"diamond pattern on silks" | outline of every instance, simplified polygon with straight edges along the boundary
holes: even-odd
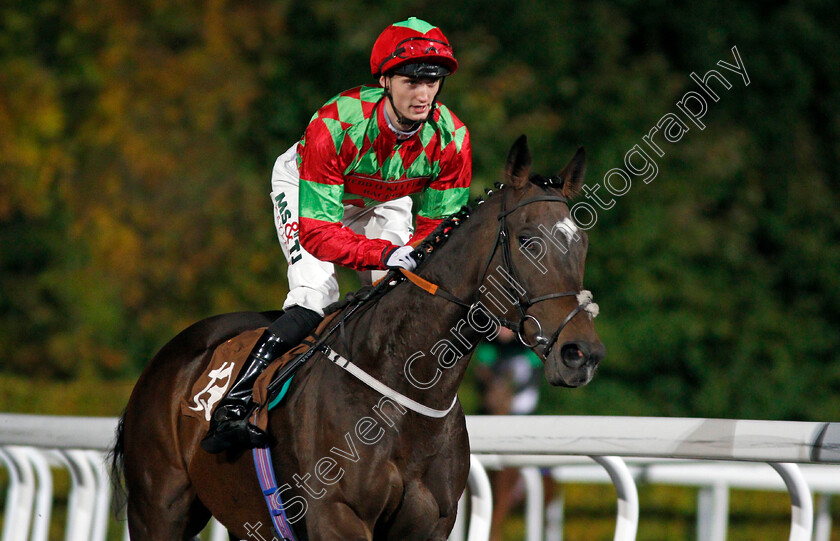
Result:
[[[347,97],[343,97],[336,101],[338,111],[339,119],[340,120],[349,127],[349,126],[353,125],[356,119],[364,117],[364,113],[361,100]]]
[[[335,145],[336,153],[340,155],[342,146],[345,140],[345,129],[340,121],[329,118],[322,119],[330,134]]]
[[[429,151],[430,145],[433,139],[436,134],[436,132],[433,126],[427,123],[423,125],[423,126],[418,135],[420,139],[422,145],[427,152]]]
[[[456,147],[457,152],[461,151],[462,146],[467,134],[467,129],[465,125],[463,125],[456,129],[454,133],[454,140]]]
[[[406,169],[405,175],[409,178],[417,178],[422,176],[423,172],[431,169],[435,170],[425,152],[418,155],[414,161]]]
[[[399,152],[386,156],[381,168],[381,175],[386,178],[400,179],[405,176],[406,171],[403,165],[402,157]]]
[[[319,122],[326,128],[333,143],[342,175],[346,176],[354,174],[379,178],[386,182],[417,176],[431,178],[441,171],[440,161],[448,144],[455,144],[455,154],[459,153],[467,133],[466,126],[443,105],[437,104],[432,120],[425,124],[414,140],[395,145],[394,135],[381,127],[377,117],[383,114],[375,109],[383,103],[384,91],[381,87],[364,86],[348,90],[329,100],[312,118],[304,138],[299,158],[303,179],[324,183],[320,178],[307,178],[305,161],[308,157],[306,149],[311,137],[318,136],[319,130],[312,130],[313,126]],[[336,157],[315,155],[310,159],[330,161]],[[416,161],[420,154],[425,154],[426,160]],[[406,171],[413,165],[411,175]]]
[[[423,194],[417,226],[415,234],[427,233],[436,226],[433,222],[458,211],[467,200],[472,171],[471,147],[466,126],[443,104],[437,103],[431,116],[418,133],[404,140],[399,140],[386,119],[387,100],[382,87],[362,86],[345,91],[328,101],[312,118],[298,147],[298,166],[300,174],[300,239],[305,249],[318,259],[356,269],[381,268],[381,252],[391,246],[389,242],[376,239],[366,239],[344,229],[341,223],[345,204],[370,206],[415,194]]]

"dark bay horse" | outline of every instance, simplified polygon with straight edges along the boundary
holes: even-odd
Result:
[[[593,329],[591,296],[582,291],[587,237],[572,222],[566,201],[579,191],[586,163],[581,148],[559,175],[547,179],[530,173],[530,153],[523,135],[512,147],[505,170],[507,185],[488,196],[423,263],[417,273],[449,294],[432,295],[403,280],[368,308],[345,322],[345,332],[331,336],[328,346],[401,395],[442,413],[434,418],[400,406],[318,354],[299,369],[282,404],[271,412],[268,426],[277,443],[270,449],[286,509],[298,540],[445,540],[454,523],[458,500],[466,484],[469,466],[469,445],[463,412],[455,397],[471,353],[480,338],[492,337],[500,322],[513,327],[544,361],[546,378],[554,385],[576,387],[589,383],[605,350]],[[163,347],[139,378],[122,418],[113,454],[114,475],[123,474],[127,491],[129,531],[133,540],[168,541],[192,539],[214,515],[229,531],[232,539],[272,539],[271,520],[259,486],[250,451],[213,455],[201,451],[202,428],[197,419],[180,415],[179,405],[207,366],[215,347],[238,333],[268,325],[277,314],[239,313],[219,316],[194,324]]]

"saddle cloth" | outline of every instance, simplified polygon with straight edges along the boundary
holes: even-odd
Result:
[[[219,345],[214,352],[207,368],[195,382],[189,394],[181,399],[181,414],[199,419],[207,430],[215,407],[226,394],[231,385],[235,381],[254,345],[265,329],[264,327],[241,333]],[[301,343],[273,362],[266,369],[257,379],[254,386],[254,402],[258,405],[256,425],[265,430],[267,428],[269,404],[268,387],[277,371],[282,368],[290,361],[310,348],[322,331],[339,312],[335,312],[325,318],[313,333]]]
[[[269,411],[277,401],[271,402],[272,398],[269,394],[268,387],[273,380],[277,372],[293,359],[309,350],[315,343],[324,331],[339,314],[340,310],[328,314],[311,334],[298,345],[285,354],[278,360],[272,363],[256,380],[253,390],[253,401],[257,405],[256,414],[251,418],[251,422],[264,431],[268,431],[268,415]],[[280,393],[286,393],[287,385]]]
[[[214,352],[208,366],[202,374],[195,382],[189,394],[181,399],[181,414],[199,419],[208,425],[217,404],[223,398],[241,370],[247,357],[265,328],[260,328],[241,333],[219,345]]]

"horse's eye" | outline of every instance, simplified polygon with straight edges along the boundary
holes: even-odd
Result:
[[[523,233],[516,236],[519,246],[519,250],[535,256],[540,256],[543,249],[540,245],[542,244],[537,237],[532,236],[526,233]]]

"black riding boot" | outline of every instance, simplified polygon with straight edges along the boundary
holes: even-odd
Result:
[[[322,318],[315,312],[299,306],[293,306],[284,312],[259,338],[245,362],[237,378],[224,398],[220,401],[213,414],[208,433],[201,443],[201,448],[210,453],[218,453],[233,447],[243,447],[247,448],[267,446],[270,442],[270,436],[249,422],[247,416],[251,410],[253,386],[257,378],[270,363],[300,343],[317,325]]]

